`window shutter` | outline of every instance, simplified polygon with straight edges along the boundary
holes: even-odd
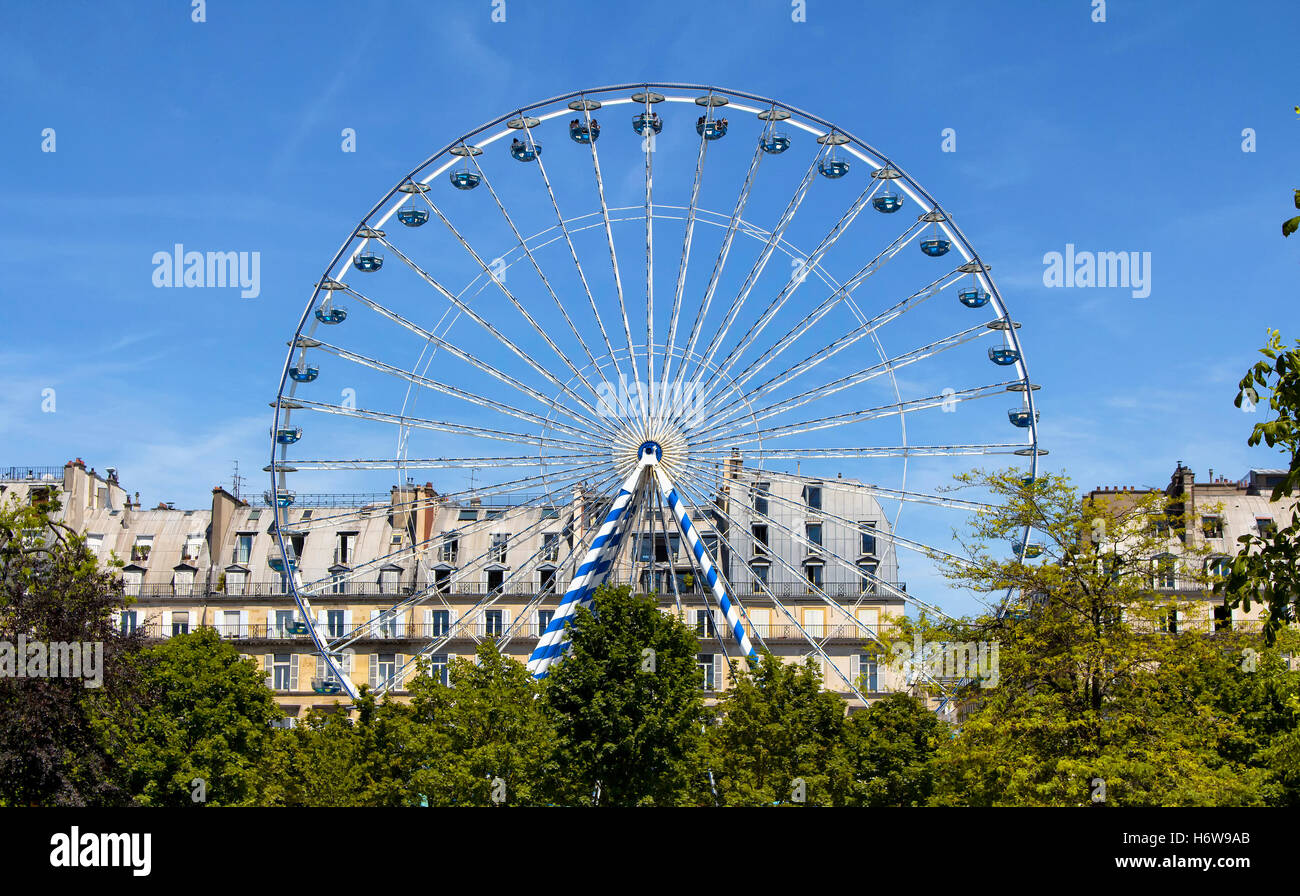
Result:
[[[379,658],[378,654],[373,653],[369,655],[369,685],[372,690],[378,687],[379,662]]]
[[[290,691],[298,691],[299,663],[299,654],[295,653],[291,655],[290,668]]]
[[[352,633],[353,623],[353,610],[344,610],[344,632],[349,635]]]
[[[372,610],[370,613],[370,617],[369,636],[372,638],[377,638],[381,637],[379,625],[377,620],[380,614],[380,610]]]
[[[721,691],[724,687],[723,675],[724,663],[724,655],[720,654],[713,654],[714,690]]]
[[[172,611],[163,611],[162,616],[162,637],[167,638],[171,637]]]
[[[399,638],[405,637],[406,633],[406,613],[403,611],[397,614],[394,626],[395,636]]]
[[[423,637],[433,637],[433,610],[425,607],[422,611],[422,630],[419,634]]]
[[[395,655],[394,681],[392,686],[394,690],[405,690],[405,674],[402,669],[404,661],[404,656],[400,653]]]
[[[265,683],[268,688],[273,688],[274,683],[273,672],[273,654],[266,654],[263,658],[264,662],[265,678]]]
[[[242,609],[239,613],[239,621],[238,634],[240,638],[246,638],[248,634],[248,611]]]

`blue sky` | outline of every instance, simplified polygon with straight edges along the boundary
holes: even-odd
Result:
[[[1235,477],[1278,458],[1244,444],[1254,418],[1231,407],[1236,383],[1271,327],[1300,336],[1296,290],[1300,245],[1279,236],[1297,178],[1300,125],[1293,44],[1300,8],[1289,2],[1110,2],[1104,24],[1092,22],[1089,1],[884,4],[808,0],[806,22],[793,22],[788,0],[662,2],[635,6],[555,0],[506,0],[506,22],[493,23],[491,1],[374,4],[209,2],[204,23],[193,23],[188,2],[32,4],[9,9],[0,43],[0,232],[10,255],[0,274],[5,339],[0,346],[0,465],[60,464],[77,455],[99,469],[112,465],[145,502],[204,506],[212,485],[228,484],[234,460],[261,491],[270,412],[286,348],[316,277],[358,219],[401,177],[444,142],[515,106],[579,88],[642,80],[707,83],[773,97],[840,123],[895,158],[950,211],[987,261],[1022,331],[1031,374],[1040,384],[1041,434],[1049,468],[1067,471],[1080,484],[1165,484],[1176,460]],[[151,257],[177,243],[193,248],[261,252],[261,295],[242,299],[237,290],[153,288]],[[1069,243],[1081,250],[1151,252],[1151,295],[1137,300],[1125,289],[1047,289],[1042,256]],[[341,129],[356,129],[357,152],[340,152]],[[941,151],[943,129],[956,130],[957,152]],[[56,130],[56,152],[41,152],[45,128]],[[1244,128],[1256,131],[1256,152],[1242,152]],[[41,410],[45,389],[55,389],[55,412]]]

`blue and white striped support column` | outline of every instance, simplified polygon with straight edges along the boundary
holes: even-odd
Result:
[[[672,482],[661,467],[655,466],[654,471],[661,489],[667,496],[669,506],[676,519],[683,538],[693,552],[735,638],[745,656],[752,661],[756,661],[758,657],[743,622],[738,603],[731,600],[718,572],[686,510],[685,505],[678,494]]]
[[[528,661],[527,668],[537,679],[546,677],[550,666],[567,651],[570,642],[565,630],[576,615],[578,608],[590,606],[596,589],[605,579],[616,555],[630,515],[629,506],[634,492],[638,487],[645,464],[641,463],[623,483],[607,515],[577,570],[570,586]]]

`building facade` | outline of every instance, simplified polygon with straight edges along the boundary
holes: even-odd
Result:
[[[289,720],[313,706],[331,707],[347,699],[329,692],[327,670],[306,628],[314,625],[333,646],[337,663],[354,682],[402,696],[422,657],[440,675],[454,656],[472,656],[483,638],[497,639],[507,654],[526,661],[564,592],[609,497],[577,490],[558,507],[521,496],[460,504],[425,485],[394,488],[388,496],[297,496],[293,504],[277,509],[270,495],[255,503],[214,487],[209,508],[188,510],[162,505],[146,510],[121,487],[113,470],[102,476],[77,459],[61,468],[0,469],[0,498],[27,501],[58,490],[64,522],[83,533],[102,564],[117,558],[130,602],[121,612],[120,624],[157,640],[209,626],[261,665]],[[888,521],[870,487],[844,478],[825,481],[747,469],[736,460],[728,466],[724,486],[691,514],[701,537],[744,609],[751,634],[776,655],[792,662],[811,655],[820,666],[827,686],[860,706],[850,683],[868,700],[905,685],[885,666],[892,619],[904,614],[904,598]],[[659,507],[639,507],[637,524],[608,580],[656,596],[663,612],[679,614],[698,633],[701,687],[712,695],[730,685],[727,658],[738,658],[736,647],[672,520]],[[292,577],[311,603],[312,618],[303,620],[291,593]]]

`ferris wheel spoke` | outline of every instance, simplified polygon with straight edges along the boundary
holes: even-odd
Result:
[[[869,381],[885,374],[928,359],[942,352],[984,336],[991,331],[980,325],[902,354],[888,358],[882,362],[779,401],[757,408],[749,408],[737,401],[722,409],[706,412],[713,426],[711,435],[718,437],[738,431],[749,422],[756,424],[799,407]],[[748,411],[748,417],[728,422],[737,412],[724,413],[728,408],[736,408],[740,411]]]
[[[427,192],[421,192],[421,196],[432,211],[472,257],[492,282],[496,284],[511,304],[558,357],[594,396],[598,397],[598,392],[569,357],[556,343],[547,331],[521,303],[488,263],[484,261],[457,229],[430,198]],[[540,269],[501,203],[490,180],[479,165],[477,157],[469,156],[481,178],[480,183],[485,184],[510,225],[525,252],[541,275]],[[562,304],[555,295],[543,273],[542,281],[563,310]],[[590,358],[590,351],[583,342],[583,346]],[[577,333],[576,329],[570,320],[570,325]],[[385,245],[389,245],[385,237]]]
[[[475,426],[468,424],[431,420],[415,416],[394,414],[295,398],[289,406],[371,421],[509,442],[517,444],[530,444],[540,447],[555,447],[580,451],[600,447],[595,443],[588,441],[579,442]]]
[[[718,367],[715,383],[722,384],[731,369],[758,338],[766,327],[797,291],[807,277],[808,269],[817,267],[882,187],[878,181],[874,186],[863,191],[858,198],[843,214],[829,233],[807,257],[774,299],[752,324]],[[872,273],[902,248],[900,244],[892,253],[881,253],[869,266]]]
[[[602,213],[616,292],[625,333],[629,362],[639,394],[646,394],[641,391],[640,371],[637,362],[618,261],[608,203],[606,199],[603,180],[595,138],[591,138],[588,142],[591,153],[594,177]],[[582,112],[589,135],[591,124],[590,110],[584,103]],[[647,228],[651,224],[647,220]],[[646,352],[650,351],[649,344]]]
[[[296,459],[292,461],[277,462],[270,467],[286,472],[295,472],[311,470],[396,470],[471,469],[522,467],[537,467],[539,462],[538,455],[515,455],[511,456],[454,457],[414,459],[391,458],[375,459],[336,460]],[[608,449],[593,453],[546,455],[545,460],[561,464],[572,463],[584,463],[609,457]],[[529,477],[539,479],[544,477]]]
[[[514,377],[501,371],[429,330],[418,325],[349,286],[346,292],[380,315],[451,355],[573,421],[586,425],[599,418],[599,414],[593,414],[590,418],[569,408]],[[295,339],[295,345],[304,348],[315,348],[319,340],[310,337],[300,336]],[[578,400],[579,396],[567,386],[561,385],[561,391],[571,399]]]
[[[830,448],[805,448],[762,449],[756,453],[763,461],[782,460],[837,459],[942,456],[946,457],[1006,454],[1017,454],[1031,450],[1024,442],[1003,444],[976,444],[941,446],[920,446],[912,445]],[[703,449],[692,447],[691,456],[726,458],[731,452],[730,448]]]
[[[792,381],[837,354],[876,332],[880,328],[919,305],[951,284],[950,273],[883,312],[864,322],[856,328],[798,362],[774,377],[746,392],[731,404],[750,400],[760,394],[766,394]],[[734,387],[742,387],[752,380],[754,376],[776,357],[774,353],[757,361],[735,378]],[[705,410],[712,412],[715,406],[708,406]]]
[[[821,417],[781,426],[746,431],[743,438],[726,438],[716,437],[695,442],[693,446],[706,447],[725,441],[730,446],[750,444],[768,439],[781,438],[859,422],[896,416],[929,408],[951,406],[953,402],[968,401],[1004,392],[1010,383],[999,383],[953,392],[949,394],[909,400],[887,405]]]
[[[619,378],[625,378],[616,355],[581,262],[569,228],[560,210],[555,192],[546,171],[542,155],[537,153],[535,161],[557,219],[558,225],[563,235],[592,311],[593,319],[599,329],[610,359]],[[529,146],[534,146],[530,133],[529,138]]]
[[[737,389],[744,386],[795,342],[834,307],[847,298],[887,261],[922,232],[920,226],[914,226],[897,239],[883,252],[861,269],[831,296],[807,315],[743,370],[733,378],[732,386]],[[868,336],[873,336],[878,328],[918,305],[926,299],[950,285],[958,274],[954,271],[938,279],[881,314],[860,324],[857,328],[800,363],[815,365]],[[725,394],[718,384],[725,380],[721,374],[713,387],[714,394],[706,400],[706,408],[722,399]],[[766,389],[773,388],[781,382],[771,381],[747,393],[747,397]],[[802,372],[799,364],[785,372],[792,378]]]
[[[816,177],[817,165],[823,154],[819,151],[795,191],[785,210],[772,230],[768,239],[725,314],[721,323],[710,340],[698,363],[692,366],[697,373],[708,369],[716,353],[722,344],[731,325],[739,314],[741,309],[760,278],[783,235],[793,221],[811,186]],[[684,362],[679,368],[678,381],[687,382],[686,367]]]
[[[563,391],[594,418],[599,416],[597,410],[591,405],[576,391],[570,388],[557,377],[535,360],[530,353],[521,348],[429,274],[393,244],[385,242],[385,245],[424,280],[432,286],[461,312],[477,323],[501,344],[529,367],[557,388]],[[494,274],[491,279],[497,280]]]
[[[317,341],[314,347],[350,362],[390,375],[414,385],[452,397],[527,422],[570,435],[595,447],[595,443],[590,441],[590,429],[579,429],[493,399],[372,359],[327,343]],[[611,436],[614,432],[603,425],[597,424],[598,429]]]
[[[826,668],[832,671],[857,698],[867,704],[866,699],[854,682],[848,678],[827,653],[821,643],[809,633],[805,627],[798,621],[795,615],[777,596],[769,586],[761,585],[759,593],[765,593],[779,611],[800,631],[806,642],[822,659]],[[733,556],[741,556],[719,530],[717,534],[720,542],[727,545]],[[737,525],[724,509],[718,508],[717,512],[732,525]],[[687,476],[687,485],[678,487],[683,489],[685,495],[689,497],[691,478]],[[868,635],[878,641],[878,636],[868,630]],[[690,505],[694,506],[696,502],[692,500]],[[781,563],[786,562],[777,556]]]
[[[688,338],[679,371],[684,371],[687,359],[693,356],[698,339],[702,332],[703,322],[710,307],[735,238],[743,222],[743,214],[747,205],[763,153],[760,145],[756,145],[755,152],[735,204],[706,288],[697,310]],[[678,293],[679,297],[685,285],[685,260],[679,270]],[[689,256],[689,247],[684,246],[683,253]],[[678,381],[682,379],[679,374]]]

